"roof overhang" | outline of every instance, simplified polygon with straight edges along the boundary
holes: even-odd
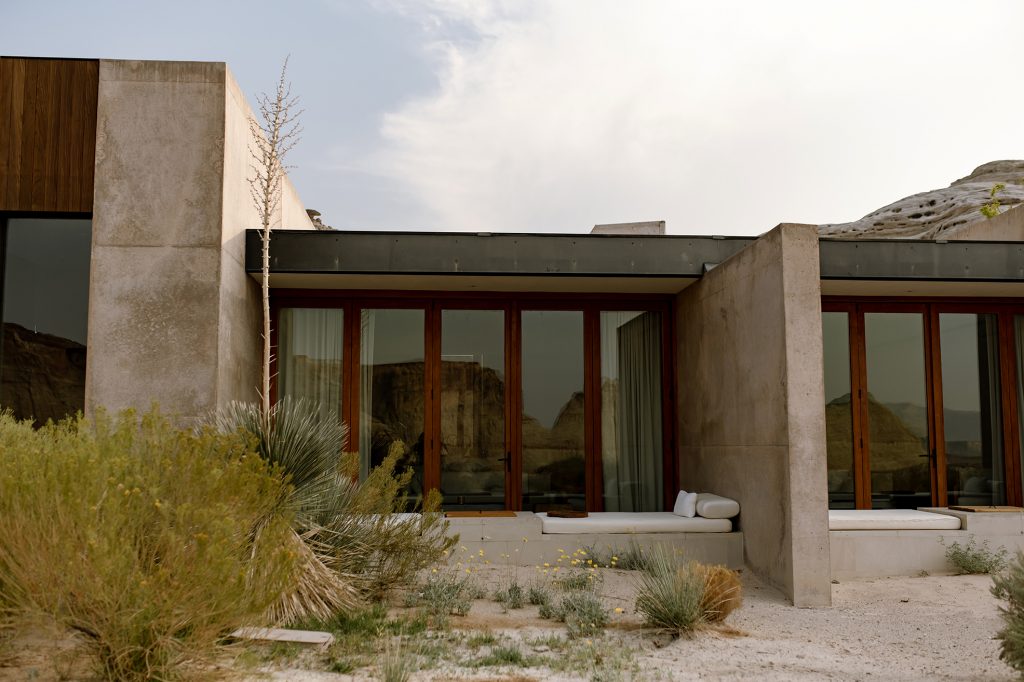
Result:
[[[404,232],[360,232],[275,230],[271,242],[270,256],[271,284],[276,288],[543,291],[620,291],[624,293],[674,293],[700,278],[708,269],[724,261],[754,242],[756,238],[659,235],[595,235]],[[1024,243],[905,240],[850,240],[825,238],[819,241],[821,287],[824,294],[861,295],[1024,296]],[[255,275],[261,271],[261,241],[257,229],[246,231],[246,271]]]

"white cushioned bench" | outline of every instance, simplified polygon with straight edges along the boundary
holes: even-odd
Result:
[[[955,516],[909,509],[880,509],[876,510],[829,510],[829,530],[959,530],[961,526],[960,519]]]
[[[728,533],[732,531],[732,523],[730,519],[720,519],[696,517],[683,517],[670,512],[591,512],[586,518],[553,518],[542,512],[535,515],[542,520],[542,533],[547,534],[616,534],[639,533]]]

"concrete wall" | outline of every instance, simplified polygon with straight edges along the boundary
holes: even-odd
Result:
[[[798,606],[829,606],[830,582],[818,243],[814,226],[781,225],[677,295],[677,308],[680,484],[683,489],[712,492],[739,500],[741,507],[739,526],[745,538],[745,560],[752,570],[783,589]]]
[[[1024,205],[1017,205],[990,219],[982,219],[962,229],[947,238],[951,240],[1005,241],[1024,241]]]
[[[100,62],[86,398],[87,412],[101,406],[115,410],[131,406],[146,408],[152,401],[187,422],[232,399],[255,399],[258,374],[259,295],[256,285],[242,270],[242,230],[257,226],[253,211],[242,204],[248,198],[245,119],[248,109],[224,63],[113,61]],[[290,185],[283,203],[286,220],[293,220],[302,206]],[[307,229],[311,226],[303,211],[301,223],[287,226]]]

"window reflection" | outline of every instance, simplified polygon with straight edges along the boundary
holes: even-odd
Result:
[[[556,509],[585,509],[584,407],[583,313],[579,311],[523,311],[522,316],[522,473],[523,509],[529,511],[544,511]]]
[[[824,312],[822,318],[824,362],[825,403],[829,507],[835,509],[851,509],[855,507],[855,481],[853,461],[852,405],[851,394],[849,328],[849,317],[847,312]]]
[[[3,294],[3,333],[0,342],[0,406],[10,409],[18,419],[33,419],[37,425],[72,414],[84,408],[89,276],[91,249],[91,220],[9,219],[4,231]]]

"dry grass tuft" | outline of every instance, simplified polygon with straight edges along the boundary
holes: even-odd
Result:
[[[699,606],[703,621],[707,623],[720,623],[732,612],[742,605],[742,585],[737,572],[720,565],[699,565],[694,569],[703,575],[704,587]]]

